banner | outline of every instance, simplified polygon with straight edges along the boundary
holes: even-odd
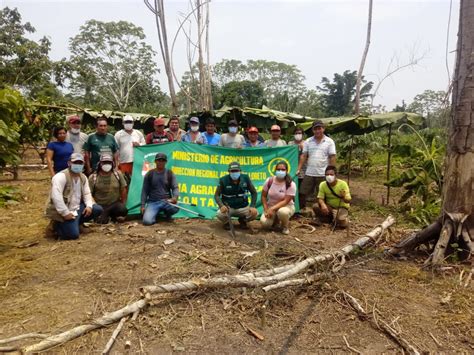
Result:
[[[220,177],[226,175],[229,163],[236,161],[240,163],[243,174],[248,174],[258,193],[257,208],[260,214],[262,210],[260,196],[264,182],[268,177],[273,176],[276,163],[283,160],[288,163],[290,175],[294,180],[298,164],[298,146],[292,146],[269,148],[254,148],[240,149],[228,148],[182,142],[171,142],[171,143],[147,145],[134,148],[134,158],[133,173],[127,200],[128,214],[140,214],[141,194],[144,175],[155,166],[154,160],[156,153],[161,152],[166,154],[168,158],[166,168],[172,170],[176,176],[179,186],[179,201],[197,205],[193,206],[180,205],[199,213],[210,219],[214,218],[218,208],[214,195]],[[174,217],[179,218],[196,216],[181,209]],[[298,206],[296,194],[296,205]]]

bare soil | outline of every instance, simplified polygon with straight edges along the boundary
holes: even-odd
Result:
[[[225,274],[234,274],[298,261],[307,256],[334,250],[357,239],[385,219],[384,208],[368,208],[364,202],[371,196],[374,205],[379,204],[384,191],[382,186],[356,180],[350,184],[356,202],[352,214],[351,232],[335,230],[323,225],[310,234],[306,219],[292,221],[290,236],[261,230],[258,222],[251,222],[253,232],[238,230],[235,240],[214,221],[183,219],[144,227],[137,221],[91,227],[92,232],[75,241],[54,241],[43,238],[47,221],[41,217],[49,188],[49,180],[46,170],[22,172],[21,181],[13,182],[4,177],[0,184],[18,185],[23,196],[21,202],[1,210],[0,265],[0,338],[32,332],[55,333],[83,324],[138,299],[140,286]],[[422,252],[405,260],[387,259],[382,249],[400,239],[409,232],[407,225],[394,227],[381,245],[354,255],[337,274],[330,271],[333,265],[317,266],[324,275],[321,280],[309,286],[287,288],[265,293],[260,289],[220,289],[157,297],[149,308],[142,312],[136,321],[126,323],[113,348],[113,353],[146,353],[155,354],[175,352],[198,353],[334,353],[349,352],[344,336],[352,348],[365,353],[401,353],[401,348],[368,321],[361,320],[336,294],[342,289],[360,300],[365,309],[388,323],[422,352],[474,353],[474,282],[465,287],[460,284],[460,273],[466,276],[471,266],[460,264],[453,265],[442,273],[434,273],[421,267],[425,256]],[[102,351],[116,325],[96,331],[49,351],[53,353],[94,353]],[[252,329],[264,337],[261,341],[250,334],[244,327]],[[131,348],[125,349],[125,341],[131,341]]]

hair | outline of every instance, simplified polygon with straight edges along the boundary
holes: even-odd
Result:
[[[293,181],[291,177],[288,173],[288,164],[284,161],[279,161],[275,166],[275,170],[280,165],[284,165],[286,170],[287,170],[287,173],[285,177],[285,181],[287,188],[291,185],[292,181]]]
[[[334,171],[335,174],[337,174],[337,170],[335,166],[331,165],[328,165],[325,170],[325,174],[327,171],[333,170],[331,171]]]
[[[216,124],[214,119],[210,118],[208,118],[205,123],[205,125],[211,124],[215,125]]]
[[[96,126],[98,126],[100,121],[105,121],[108,125],[107,118],[104,116],[102,116],[96,119]]]
[[[58,126],[53,128],[53,137],[57,139],[60,131],[63,130],[66,132],[66,128],[62,126]]]
[[[296,127],[294,132],[296,133],[297,132],[302,132],[304,136],[304,129],[301,127],[297,127],[299,126]]]
[[[178,121],[179,124],[180,119],[179,121],[179,116],[174,115],[169,119],[168,124],[172,121]]]

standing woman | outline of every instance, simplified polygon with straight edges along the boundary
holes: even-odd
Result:
[[[288,166],[286,162],[282,161],[277,163],[275,170],[275,176],[268,178],[263,186],[261,198],[264,211],[260,220],[264,228],[276,227],[281,222],[282,234],[289,235],[289,221],[295,212],[294,199],[296,192],[296,185],[288,174]]]
[[[300,160],[302,154],[304,141],[304,132],[303,128],[297,126],[294,132],[294,138],[292,141],[288,142],[288,145],[297,145],[298,147],[299,154],[298,156]],[[300,193],[301,184],[305,174],[307,164],[305,163],[300,170],[299,174],[298,175],[298,190],[299,196],[300,206],[304,205],[304,201],[301,201],[306,197]]]
[[[51,176],[53,176],[57,173],[63,170],[68,168],[68,161],[74,151],[74,146],[70,143],[65,141],[67,133],[65,127],[55,127],[53,130],[53,135],[56,140],[48,143],[47,148],[47,156],[46,154],[48,168]]]

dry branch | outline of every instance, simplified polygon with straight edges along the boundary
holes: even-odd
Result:
[[[112,334],[103,351],[102,352],[103,355],[105,355],[109,353],[113,345],[123,326],[128,318],[129,317],[123,317],[120,321],[118,325]],[[138,313],[136,312],[132,313],[134,314],[134,315]]]
[[[0,345],[2,345],[18,341],[26,339],[35,338],[46,338],[50,335],[48,335],[37,333],[29,333],[5,339],[0,339]]]

